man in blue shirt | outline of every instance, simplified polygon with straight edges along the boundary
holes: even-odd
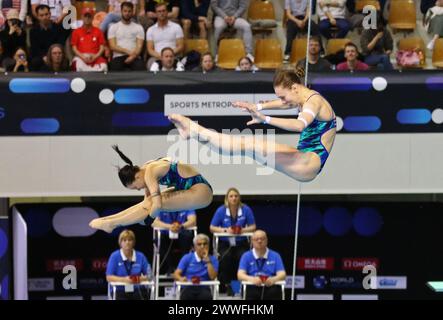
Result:
[[[246,300],[282,300],[282,294],[281,287],[274,284],[278,281],[285,280],[286,276],[285,269],[280,254],[272,250],[267,247],[267,234],[262,230],[258,230],[253,233],[252,239],[253,249],[244,253],[240,260],[240,263],[237,276],[238,276],[238,280],[251,282],[254,285],[248,285],[246,291]]]
[[[107,282],[122,282],[128,284],[124,286],[117,286],[116,291],[116,300],[147,300],[149,297],[149,291],[144,287],[136,284],[143,281],[148,281],[151,274],[151,268],[144,254],[138,251],[134,250],[135,242],[135,234],[130,230],[123,230],[119,236],[119,241],[120,249],[113,252],[110,257],[107,264],[106,276]]]
[[[193,209],[188,211],[174,212],[161,212],[159,216],[154,221],[151,226],[166,229],[161,231],[160,262],[161,262],[160,269],[160,274],[169,274],[173,273],[181,257],[192,249],[192,242],[194,234],[192,230],[188,230],[188,229],[197,225],[196,213]]]
[[[201,286],[196,284],[202,281],[210,281],[216,279],[218,271],[218,262],[215,256],[209,254],[209,237],[204,234],[199,234],[193,239],[194,247],[194,251],[184,255],[180,261],[178,266],[173,275],[176,281],[188,282],[192,281],[196,286],[184,286],[181,292],[181,300],[212,300],[212,296],[210,288],[207,286]]]

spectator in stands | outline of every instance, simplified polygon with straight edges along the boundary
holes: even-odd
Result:
[[[199,283],[201,281],[209,281],[213,280],[217,277],[218,269],[218,262],[215,256],[209,254],[209,237],[204,234],[199,234],[193,239],[194,251],[184,255],[180,261],[178,266],[173,275],[176,281]],[[211,289],[207,286],[184,286],[181,292],[181,300],[212,300]]]
[[[349,21],[345,17],[346,9],[345,4],[346,0],[317,0],[317,13],[320,19],[319,26],[321,34],[328,39],[333,37],[331,28],[337,28],[335,38],[345,38],[347,34],[350,29],[350,25]]]
[[[67,58],[62,45],[58,44],[53,44],[49,49],[45,60],[45,64],[41,67],[40,71],[47,72],[65,72],[70,71],[69,66],[69,62]]]
[[[21,22],[19,19],[19,12],[15,9],[8,10],[6,28],[0,32],[0,38],[2,42],[3,46],[3,60],[2,65],[6,70],[10,70],[10,67],[16,64],[14,57],[18,48],[26,48],[26,32],[21,26]]]
[[[78,28],[73,31],[71,41],[72,48],[75,55],[72,65],[74,71],[107,71],[107,62],[102,56],[104,50],[105,40],[102,31],[92,25],[94,10],[91,8],[83,8],[82,12],[83,24],[81,28]]]
[[[172,48],[166,47],[167,48],[163,48],[161,52],[161,56],[160,60],[156,60],[151,66],[149,70],[149,71],[153,72],[164,71],[184,71],[185,67],[181,61],[177,60],[175,56],[174,51]]]
[[[391,34],[384,24],[383,19],[381,17],[377,17],[377,29],[367,29],[363,30],[360,38],[362,51],[365,56],[365,63],[370,66],[375,66],[381,70],[392,70],[393,67],[390,61],[390,55],[393,49],[393,40]]]
[[[353,43],[351,42],[347,44],[346,45],[344,51],[345,59],[346,57],[346,62],[341,62],[343,63],[338,64],[336,69],[339,71],[361,71],[368,70],[369,66],[366,64],[357,59],[359,54],[357,46]]]
[[[68,14],[68,9],[71,5],[71,0],[31,0],[32,15],[38,20],[38,15],[37,8],[41,5],[45,5],[49,7],[50,13],[50,18],[55,24],[61,25],[65,16]]]
[[[219,39],[222,33],[227,27],[231,27],[237,30],[241,30],[243,34],[243,40],[247,54],[251,61],[254,61],[253,52],[253,38],[250,24],[244,19],[242,17],[248,6],[248,0],[211,0],[211,7],[215,15],[214,26],[215,29],[214,34],[215,40],[218,48]]]
[[[215,64],[212,54],[209,52],[207,52],[202,55],[201,54],[200,64],[197,68],[193,69],[193,71],[205,73],[216,71],[218,70],[218,69]]]
[[[161,59],[161,53],[162,49],[167,47],[172,48],[176,57],[181,57],[184,49],[183,30],[177,23],[169,21],[166,3],[161,3],[156,6],[157,23],[155,24],[147,30],[147,49],[150,56],[147,65],[149,71],[151,66],[151,65],[156,60]]]
[[[18,13],[19,11],[19,19],[22,23],[25,21],[28,10],[28,1],[26,0],[0,0],[0,17],[4,17],[3,18],[7,17],[9,10],[13,9],[17,10]],[[1,30],[1,26],[0,24],[0,28]]]
[[[210,1],[211,0],[181,0],[181,20],[183,28],[184,34],[184,39],[190,38],[191,28],[197,29],[198,27],[199,33],[199,39],[207,39],[207,31],[210,26],[210,23],[207,17]]]
[[[180,2],[179,0],[175,0],[165,1],[164,2],[156,0],[141,0],[140,5],[141,3],[141,12],[144,12],[144,14],[140,13],[139,21],[146,30],[151,26],[157,22],[156,4],[164,3],[167,7],[167,14],[168,20],[179,24]]]
[[[287,29],[286,36],[287,40],[284,55],[284,60],[285,62],[289,61],[290,56],[292,47],[292,43],[296,36],[299,31],[307,32],[308,26],[308,20],[311,10],[308,6],[309,4],[309,0],[285,0],[285,10],[287,18]],[[311,35],[318,35],[319,33],[317,24],[311,21]]]
[[[44,60],[48,52],[50,46],[57,43],[58,44],[64,45],[66,40],[66,34],[61,26],[52,22],[50,16],[50,8],[46,5],[38,5],[35,10],[39,21],[38,25],[34,26],[30,33],[31,55],[31,70],[39,70],[44,64]]]
[[[29,66],[27,54],[25,49],[20,47],[16,50],[16,51],[13,57],[14,59],[14,64],[8,65],[7,69],[5,66],[6,71],[19,72],[29,72]]]
[[[121,21],[112,25],[109,29],[108,34],[109,47],[113,52],[113,58],[109,65],[111,71],[121,71],[129,69],[132,70],[145,70],[143,61],[140,55],[144,42],[144,31],[141,25],[131,21],[134,10],[134,5],[129,2],[123,2],[121,5]]]
[[[194,235],[193,231],[188,229],[196,226],[197,222],[196,213],[193,209],[188,211],[174,212],[161,212],[151,225],[153,227],[165,229],[161,231],[160,262],[160,274],[172,274],[176,268],[181,257],[187,253],[192,249],[192,243]]]
[[[432,36],[432,40],[428,43],[427,47],[429,50],[433,50],[435,43],[439,37],[443,37],[443,0],[438,0],[435,2],[435,6],[431,7],[427,12],[424,21],[428,33]]]
[[[149,290],[145,287],[137,284],[141,282],[148,281],[151,277],[151,267],[145,255],[141,252],[137,251],[134,249],[136,241],[135,235],[133,231],[126,229],[121,232],[118,239],[120,249],[113,252],[108,260],[106,274],[106,280],[109,282],[120,282],[128,284],[128,286],[116,286],[116,300],[149,300]]]
[[[225,196],[224,205],[220,206],[216,211],[212,219],[209,230],[213,233],[240,234],[254,231],[256,227],[254,215],[250,207],[242,203],[239,191],[235,188],[229,188]],[[219,278],[222,285],[222,290],[227,290],[229,295],[234,295],[230,285],[232,280],[235,280],[240,258],[244,252],[248,250],[250,246],[246,237],[238,236],[232,236],[228,237],[220,237],[219,246],[220,273]]]
[[[235,69],[235,71],[254,72],[259,70],[260,69],[256,66],[254,64],[250,57],[246,56],[239,58],[238,64]]]
[[[320,72],[331,71],[332,67],[331,63],[325,59],[320,57],[321,41],[318,36],[312,36],[309,41],[308,57],[309,69],[307,70],[314,72]],[[297,68],[301,68],[305,69],[306,63],[306,58],[305,58],[298,61],[296,65]]]
[[[121,19],[121,11],[122,5],[124,2],[128,2],[133,4],[133,8],[132,17],[136,17],[137,15],[136,9],[138,1],[139,0],[108,0],[108,13],[102,22],[100,26],[100,29],[105,33],[107,32],[111,24],[119,22]]]
[[[252,243],[253,249],[246,252],[242,255],[237,275],[239,281],[251,282],[253,284],[246,287],[246,300],[282,300],[282,291],[280,286],[275,285],[276,282],[285,280],[286,274],[284,266],[280,254],[275,251],[268,248],[268,241],[266,233],[262,230],[256,230],[252,237]]]

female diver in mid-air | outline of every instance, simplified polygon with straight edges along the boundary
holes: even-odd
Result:
[[[270,143],[252,136],[236,136],[221,134],[203,127],[192,121],[188,118],[177,114],[170,114],[169,119],[177,128],[181,136],[186,139],[194,138],[208,144],[212,149],[223,153],[249,156],[264,164],[271,166],[269,159],[273,161],[277,170],[300,182],[307,182],[313,180],[322,169],[331,151],[336,133],[336,119],[334,111],[328,101],[317,92],[310,89],[303,85],[301,80],[305,74],[303,69],[294,70],[277,70],[273,84],[276,95],[279,99],[256,105],[248,102],[235,102],[234,106],[249,112],[252,118],[247,124],[265,123],[289,131],[301,132],[297,148],[284,144]],[[287,109],[295,107],[299,107],[299,114],[297,119],[276,118],[263,115],[260,111],[270,109]]]
[[[92,220],[89,225],[93,228],[98,229],[111,233],[115,227],[129,225],[142,222],[149,216],[154,219],[161,211],[171,212],[189,210],[194,210],[208,206],[212,201],[213,193],[212,188],[206,179],[190,165],[171,161],[167,158],[163,158],[149,161],[140,167],[133,165],[132,161],[121,152],[117,146],[113,146],[114,149],[125,162],[125,166],[119,169],[118,175],[123,185],[128,188],[138,190],[145,189],[145,197],[143,201],[119,213],[109,216]],[[158,185],[165,185],[169,187],[161,193]]]

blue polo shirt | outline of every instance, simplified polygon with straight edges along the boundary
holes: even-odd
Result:
[[[228,228],[235,225],[240,226],[243,228],[249,225],[255,224],[255,219],[252,211],[250,207],[246,205],[241,206],[238,210],[235,220],[230,214],[229,208],[222,205],[216,211],[211,221],[212,226],[224,228]],[[236,238],[236,242],[241,241],[245,241],[247,237],[237,236]],[[228,237],[221,237],[220,241],[230,242]]]
[[[117,276],[124,277],[132,275],[142,275],[140,274],[151,276],[151,267],[144,254],[138,251],[133,250],[133,254],[132,259],[127,259],[124,255],[122,250],[115,250],[111,255],[108,261],[107,266],[106,275],[112,275]]]
[[[189,281],[193,276],[197,276],[203,281],[210,281],[209,275],[207,269],[207,263],[199,258],[196,252],[190,252],[182,257],[178,265],[177,269],[182,270],[182,275],[186,277]],[[218,272],[218,261],[215,256],[211,255],[210,259],[215,270]]]
[[[185,223],[189,217],[187,216],[196,215],[196,212],[193,210],[187,210],[189,211],[171,212],[160,212],[159,217],[160,221],[164,222],[165,223],[171,224],[175,221],[179,222],[181,224]]]
[[[159,217],[160,221],[165,222],[163,223],[171,224],[176,221],[182,224],[186,222],[188,218],[188,216],[195,215],[197,213],[193,210],[187,210],[189,211],[171,212],[160,212]],[[167,233],[170,231],[166,230],[162,230],[161,233]],[[179,230],[182,231],[183,229]]]
[[[254,249],[248,251],[243,254],[240,260],[239,266],[239,270],[243,270],[250,276],[260,276],[258,275],[275,276],[278,271],[285,271],[285,270],[280,254],[275,251],[268,249],[263,258],[259,258]]]

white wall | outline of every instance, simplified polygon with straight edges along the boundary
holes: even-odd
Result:
[[[117,143],[126,154],[136,163],[140,164],[150,159],[165,155],[172,142],[167,142],[165,136],[103,136],[65,137],[14,137],[0,138],[0,197],[57,196],[107,196],[140,195],[140,192],[127,190],[120,183],[114,165],[124,165],[110,146]],[[317,179],[310,183],[303,185],[303,193],[312,194],[419,193],[443,193],[443,134],[338,134],[333,151],[323,171]],[[296,194],[299,186],[296,182],[279,173],[275,173],[269,176],[256,176],[257,166],[241,164],[209,165],[198,164],[197,167],[213,186],[216,194],[223,194],[228,187],[237,186],[243,194]],[[277,137],[277,141],[296,145],[297,135],[282,135]]]

